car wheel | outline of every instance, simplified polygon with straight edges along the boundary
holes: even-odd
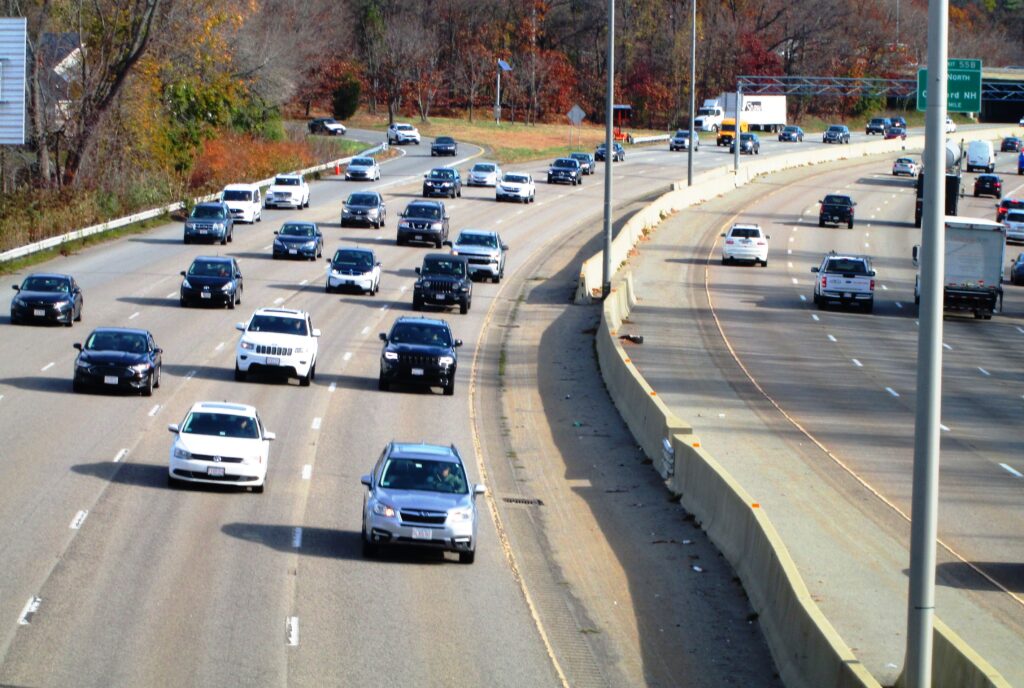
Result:
[[[461,198],[461,189],[459,189],[457,193],[457,197]]]
[[[227,237],[225,234],[225,237],[221,239],[220,243],[222,244],[220,245],[226,245],[227,241]]]
[[[305,387],[310,386],[311,382],[315,377],[315,362],[311,367],[309,371],[306,376],[300,376],[299,380],[300,386]]]
[[[77,317],[74,318],[75,322],[80,322],[82,321],[83,313],[82,309],[80,307]]]
[[[64,323],[65,327],[73,327],[74,320],[73,313],[73,311],[71,315],[70,313],[66,323]]]
[[[378,391],[389,391],[390,385],[388,381],[384,378],[382,374],[378,377]]]
[[[459,562],[462,564],[473,564],[475,560],[475,550],[469,551],[459,552]]]
[[[824,227],[825,225],[825,221],[819,218],[819,227]]]
[[[874,305],[873,300],[866,304],[864,308],[865,312],[869,314],[873,312]]]
[[[251,489],[254,494],[263,494],[265,490],[266,478],[264,478],[264,483],[253,487]]]
[[[848,223],[848,228],[851,229],[853,228],[854,224],[853,220],[850,220]]]
[[[150,372],[147,378],[147,381],[141,392],[143,397],[151,397],[153,393],[154,385],[154,372]]]
[[[181,481],[175,478],[168,473],[166,482],[169,489],[179,489],[181,486]]]
[[[443,244],[443,240],[439,239],[434,242],[435,243],[435,247],[436,249],[440,249]]]
[[[460,314],[466,314],[470,307],[469,301],[464,301],[459,304]]]
[[[448,379],[446,383],[443,387],[443,394],[446,396],[454,396],[454,390],[455,386],[454,377]]]
[[[727,264],[727,260],[725,256],[722,256],[721,259],[721,263],[722,265],[726,265]]]
[[[362,556],[365,558],[374,558],[377,556],[378,552],[377,546],[368,540],[364,532],[361,538],[362,545],[361,550]]]
[[[244,382],[247,378],[247,371],[244,371],[239,368],[236,361],[234,373],[234,377],[235,381]]]
[[[762,260],[761,263],[762,267],[767,267],[768,265],[768,260],[766,259],[764,260]]]
[[[183,243],[187,245],[190,244],[190,240],[187,236],[183,238]]]
[[[72,391],[75,393],[81,393],[84,391],[84,387],[77,377],[73,377],[72,386]]]
[[[413,302],[412,303],[412,307],[414,311],[419,311],[423,309],[423,304],[422,300],[414,296]]]
[[[162,377],[162,364],[156,368],[156,378],[154,384],[154,388],[160,388]]]

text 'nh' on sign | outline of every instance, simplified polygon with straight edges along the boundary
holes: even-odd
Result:
[[[949,59],[947,69],[947,112],[981,112],[981,79],[982,61],[974,59]],[[927,109],[927,86],[928,82],[927,69],[918,69],[917,108],[921,112]]]

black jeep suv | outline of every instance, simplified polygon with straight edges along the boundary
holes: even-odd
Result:
[[[841,195],[826,195],[824,199],[818,202],[821,204],[819,214],[819,226],[824,227],[826,223],[833,223],[837,225],[847,223],[848,228],[853,228],[854,224],[854,207],[856,204],[849,196]]]
[[[401,383],[442,387],[444,395],[453,395],[457,360],[456,348],[462,346],[462,341],[453,338],[448,324],[443,320],[409,317],[400,317],[394,323],[389,333],[380,333],[379,337],[384,343],[381,355],[378,388],[386,392],[392,383]]]
[[[471,306],[472,286],[468,270],[468,261],[467,257],[441,253],[429,253],[424,258],[422,266],[415,269],[419,276],[414,286],[413,299],[413,310],[420,310],[425,306],[436,306],[445,307],[458,305],[462,314],[467,313]]]
[[[554,161],[547,171],[547,183],[565,182],[574,186],[582,183],[582,169],[579,161],[572,158],[559,158]]]

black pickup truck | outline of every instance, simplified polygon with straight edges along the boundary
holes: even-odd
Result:
[[[852,229],[854,225],[854,207],[856,204],[850,196],[831,194],[826,195],[824,199],[818,202],[821,204],[819,214],[819,226],[824,227],[826,223],[839,224],[846,223],[848,227]]]

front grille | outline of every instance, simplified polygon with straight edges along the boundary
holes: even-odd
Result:
[[[490,265],[492,261],[490,257],[485,256],[481,257],[468,257],[468,261],[470,264],[485,265]]]
[[[255,345],[255,353],[257,354],[273,356],[292,356],[292,348],[267,345]]]
[[[429,229],[429,223],[425,222],[409,222],[411,228],[417,230],[425,230]]]
[[[212,455],[207,455],[191,454],[191,459],[198,461],[205,461],[217,463],[217,462],[228,463],[242,463],[243,459],[240,457],[230,457],[224,456],[220,457],[218,462]]]
[[[256,476],[236,475],[211,476],[204,472],[179,469],[174,469],[173,474],[180,477],[225,482],[253,482],[258,480]]]
[[[437,525],[442,525],[446,522],[447,512],[439,512],[416,510],[400,510],[401,520],[406,523],[411,523]]]
[[[127,368],[122,366],[105,364],[92,364],[89,372],[95,375],[126,377],[132,377],[135,373],[131,368]]]
[[[454,291],[455,282],[446,281],[431,281],[430,284],[429,291],[433,293],[450,293]]]
[[[407,353],[399,353],[399,364],[402,369],[421,368],[425,370],[432,370],[438,368],[437,357],[432,355]]]
[[[195,231],[207,230],[205,231],[213,231],[213,223],[197,223],[192,226]]]

